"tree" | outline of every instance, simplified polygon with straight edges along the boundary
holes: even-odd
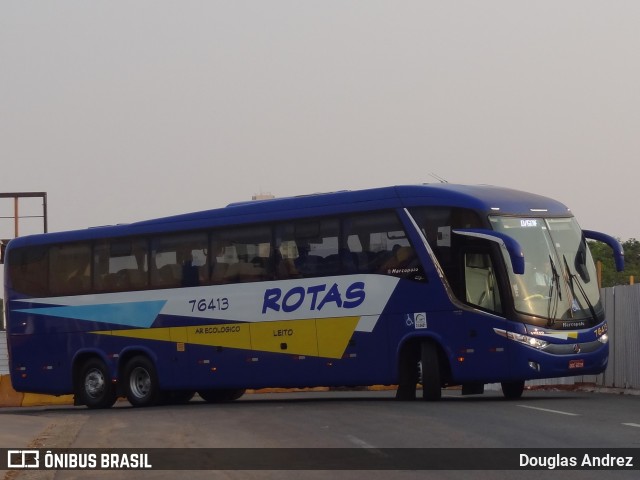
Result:
[[[603,243],[589,240],[588,244],[595,262],[600,261],[602,264],[602,287],[609,287],[617,285],[629,285],[630,276],[633,276],[640,281],[640,241],[633,238],[621,243],[624,249],[625,259],[625,268],[623,272],[617,272],[615,268],[612,251],[609,246]]]

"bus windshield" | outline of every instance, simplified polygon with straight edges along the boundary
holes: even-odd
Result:
[[[518,312],[546,319],[548,327],[567,328],[582,327],[596,323],[603,318],[604,313],[602,308],[594,263],[579,226],[573,217],[563,218],[535,218],[491,216],[490,221],[494,230],[508,234],[521,244],[525,259],[525,271],[523,275],[514,274],[508,261],[509,280],[514,300],[514,307]]]

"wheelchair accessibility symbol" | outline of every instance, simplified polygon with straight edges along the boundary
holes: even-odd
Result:
[[[406,317],[405,322],[407,326],[414,326],[415,329],[427,329],[427,322],[426,313],[422,312],[421,313],[407,314]]]

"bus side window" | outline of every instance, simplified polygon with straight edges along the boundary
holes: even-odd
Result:
[[[215,262],[212,262],[212,283],[238,283],[270,280],[274,278],[272,261],[271,230],[270,226],[260,225],[256,226],[231,228],[214,232],[211,250],[215,252]]]
[[[412,207],[409,211],[422,231],[441,268],[445,275],[448,284],[456,295],[461,299],[465,298],[465,286],[462,279],[463,269],[460,268],[460,257],[459,250],[462,240],[456,239],[456,235],[451,235],[451,230],[457,228],[483,228],[482,218],[476,212],[464,208],[444,206]]]
[[[124,239],[118,240],[104,241],[94,246],[94,285],[97,291],[119,291],[131,289],[142,289],[148,285],[148,248],[146,239]]]
[[[9,276],[12,288],[18,292],[34,296],[44,296],[49,294],[48,282],[49,278],[49,249],[46,247],[28,247],[13,251],[8,260]]]
[[[212,238],[209,250],[211,253],[209,268],[210,272],[210,282],[213,284],[224,284],[227,271],[231,262],[237,261],[237,258],[235,254],[235,248],[227,242],[221,240],[214,234]]]
[[[340,274],[339,245],[340,223],[337,218],[322,218],[314,220],[296,222],[293,226],[293,231],[296,253],[293,263],[299,275],[306,278]]]
[[[169,235],[156,237],[152,240],[151,253],[151,286],[158,288],[167,288],[188,287],[208,283],[209,277],[207,264],[208,244],[208,238],[206,233],[193,233],[191,234]]]
[[[274,258],[275,270],[277,279],[285,279],[302,278],[302,273],[297,269],[296,261],[302,258],[300,254],[305,248],[299,248],[295,238],[295,228],[293,223],[279,224],[276,228]]]
[[[414,249],[409,240],[404,229],[395,212],[385,211],[381,212],[369,213],[348,218],[345,222],[345,234],[349,255],[348,260],[352,263],[351,268],[355,268],[357,273],[369,273],[389,275],[419,281],[426,281],[426,275]]]
[[[309,278],[340,274],[339,227],[339,220],[335,218],[322,218],[314,220],[307,220],[281,224],[276,227],[276,246],[274,258],[277,279],[298,278]]]
[[[88,244],[53,245],[50,249],[50,265],[49,270],[50,276],[49,281],[50,289],[50,293],[54,295],[66,295],[88,293],[91,288],[90,266],[91,262],[91,246]]]

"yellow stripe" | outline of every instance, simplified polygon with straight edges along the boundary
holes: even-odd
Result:
[[[317,339],[319,355],[320,357],[335,358],[341,358],[345,351],[348,343],[359,321],[359,317],[343,317],[339,318],[328,318],[316,320]]]
[[[244,323],[233,323],[235,324],[191,326],[186,328],[186,334],[182,342],[189,344],[193,344],[211,346],[217,346],[241,349],[251,349],[251,343],[250,324]]]
[[[316,326],[314,320],[298,320],[294,321],[285,321],[265,322],[255,323],[251,324],[251,344],[254,351],[287,353],[311,356],[318,356],[318,347],[316,339]]]
[[[181,327],[169,327],[142,329],[133,329],[91,332],[97,334],[198,345],[227,347],[262,352],[282,353],[330,358],[341,358],[358,323],[360,317],[337,317],[329,318],[249,323],[238,323]]]

